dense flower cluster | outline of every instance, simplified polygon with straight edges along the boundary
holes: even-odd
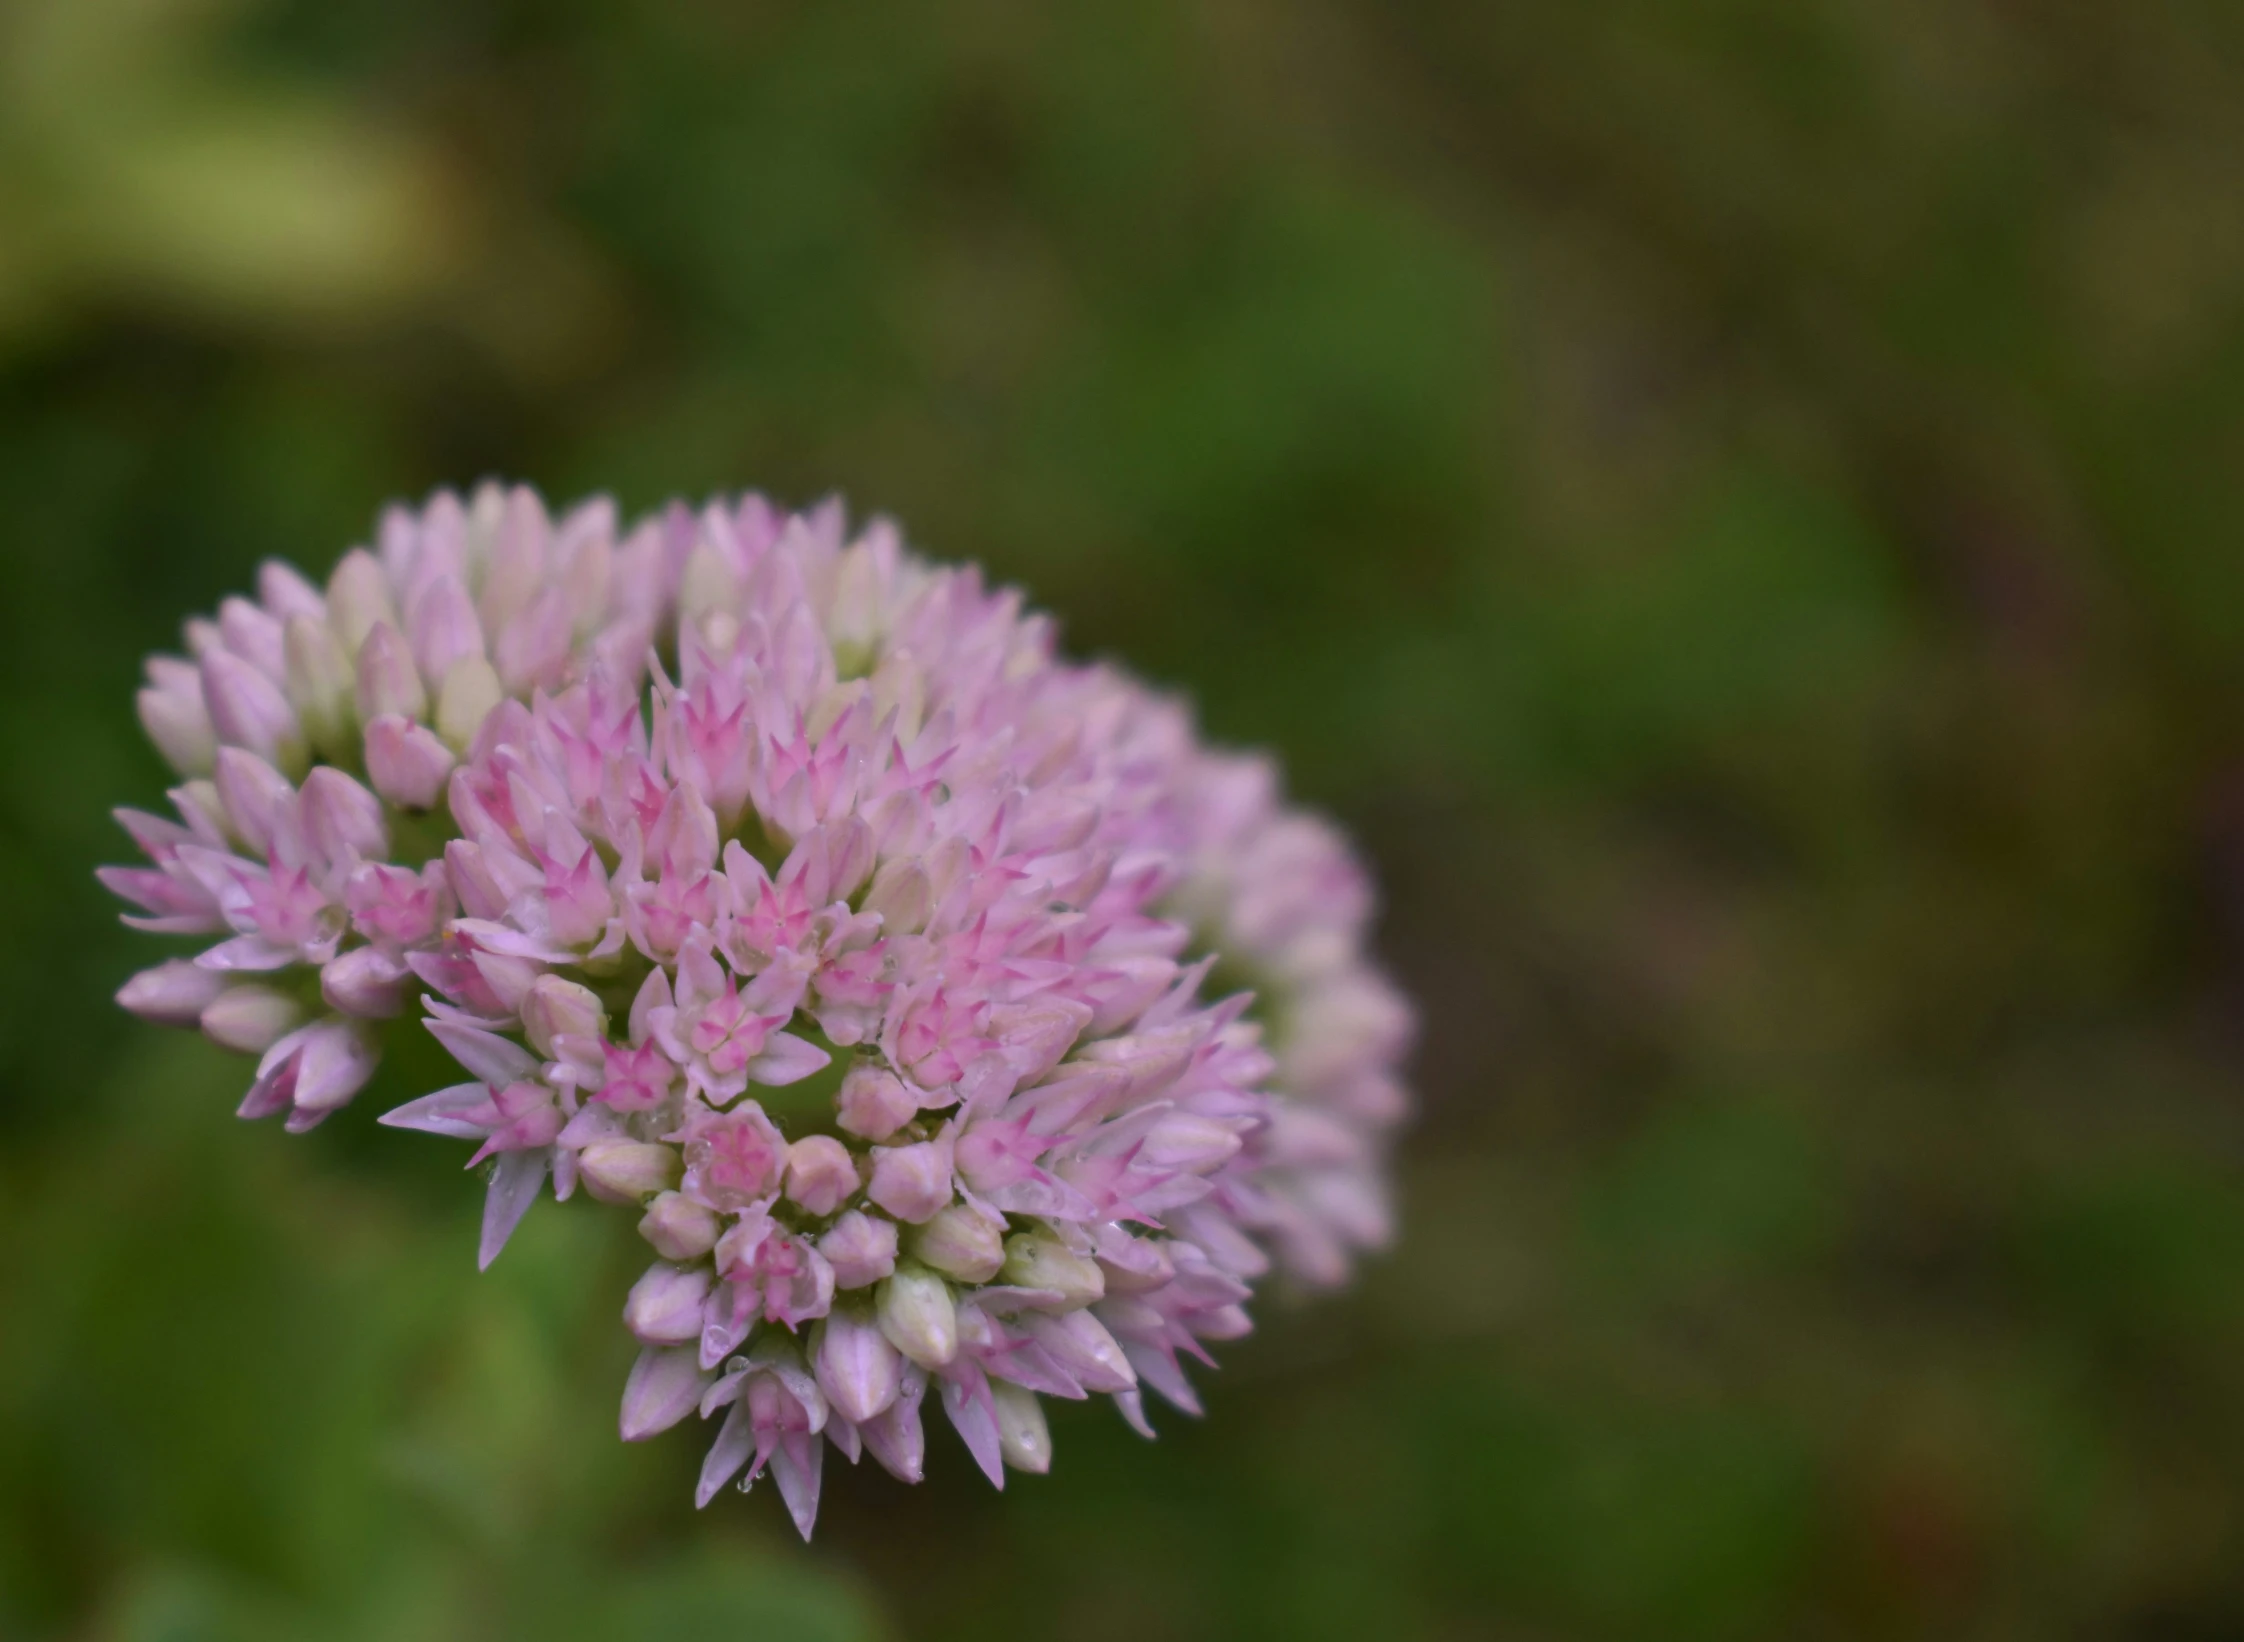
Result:
[[[1370,888],[1337,833],[1282,804],[1268,763],[1202,749],[1184,710],[1112,670],[1057,662],[1049,623],[967,570],[926,565],[878,521],[850,540],[837,506],[789,517],[755,496],[620,527],[605,501],[552,520],[534,493],[493,488],[385,515],[376,547],[347,554],[322,591],[281,565],[186,634],[192,657],[151,659],[140,718],[177,770],[176,819],[121,812],[151,865],[104,872],[147,930],[223,939],[130,980],[124,1006],[261,1058],[241,1112],[313,1126],[359,1091],[376,1065],[376,1023],[416,1008],[469,1077],[382,1119],[472,1143],[489,1176],[481,1255],[487,1265],[544,1187],[631,1206],[658,1259],[628,1294],[623,1320],[644,1346],[622,1399],[627,1440],[722,1413],[698,1497],[769,1471],[807,1536],[827,1444],[917,1481],[930,1388],[991,1480],[1050,1461],[1042,1398],[1108,1394],[1142,1431],[1141,1385],[1193,1410],[1180,1359],[1249,1329],[1244,1303],[1273,1264],[1311,1288],[1344,1279],[1352,1252],[1385,1239],[1384,1136],[1400,1115],[1409,1012],[1361,950]]]

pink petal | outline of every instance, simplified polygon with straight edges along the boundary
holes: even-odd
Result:
[[[799,1081],[821,1070],[830,1063],[831,1057],[826,1051],[793,1034],[781,1032],[769,1038],[764,1049],[747,1064],[747,1075],[753,1082],[769,1086],[785,1086]]]
[[[550,1154],[546,1149],[505,1152],[497,1158],[488,1190],[478,1255],[479,1269],[489,1269],[534,1201],[545,1180]]]
[[[503,1088],[513,1083],[537,1078],[540,1064],[525,1048],[495,1034],[434,1019],[425,1024],[461,1066],[493,1088]]]

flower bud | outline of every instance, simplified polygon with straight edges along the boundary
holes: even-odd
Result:
[[[254,857],[264,857],[271,851],[276,823],[288,813],[297,795],[293,786],[264,759],[235,745],[218,748],[214,761],[215,784],[228,827]]]
[[[924,718],[926,691],[925,672],[907,652],[901,654],[892,649],[877,663],[870,680],[875,719],[884,718],[892,712],[896,714],[897,732],[907,742],[917,734]]]
[[[1029,1314],[1025,1323],[1032,1339],[1089,1393],[1116,1393],[1133,1389],[1137,1376],[1120,1345],[1089,1308],[1060,1313]]]
[[[1001,1454],[1006,1464],[1019,1471],[1043,1475],[1050,1467],[1052,1451],[1048,1425],[1039,1397],[1028,1389],[1005,1380],[991,1379],[989,1384],[997,1421]]]
[[[466,840],[455,839],[446,844],[444,860],[447,877],[467,917],[496,920],[503,916],[512,898],[506,886],[502,884],[479,846]]]
[[[876,1303],[880,1332],[903,1354],[924,1368],[937,1369],[951,1361],[958,1348],[958,1322],[950,1288],[940,1276],[914,1264],[901,1265],[877,1290]]]
[[[1138,1166],[1197,1174],[1205,1174],[1238,1152],[1242,1140],[1234,1130],[1210,1118],[1182,1111],[1165,1115],[1146,1136],[1136,1159]]]
[[[399,631],[385,620],[374,625],[366,635],[357,655],[356,702],[360,719],[370,725],[378,718],[393,716],[415,721],[425,718],[429,705],[425,686]]]
[[[355,670],[328,622],[305,613],[290,617],[285,630],[285,692],[314,747],[326,757],[346,756],[356,724]]]
[[[323,966],[320,974],[322,997],[331,1007],[346,1015],[367,1019],[387,1019],[401,1012],[413,976],[401,959],[379,948],[370,946],[351,949]]]
[[[537,960],[481,950],[473,950],[470,957],[477,973],[490,988],[505,1009],[511,1012],[520,1012],[534,983],[548,971]]]
[[[307,1029],[301,1050],[292,1098],[296,1116],[316,1119],[345,1105],[371,1077],[379,1056],[363,1026],[343,1020],[327,1020]]]
[[[1095,1302],[1104,1295],[1104,1276],[1095,1261],[1068,1249],[1054,1237],[1038,1232],[1021,1232],[1005,1240],[1005,1258],[1000,1274],[1005,1282],[1022,1287],[1053,1291],[1060,1296],[1060,1309],[1070,1309]]]
[[[837,1095],[838,1123],[844,1131],[871,1141],[886,1139],[917,1113],[917,1101],[894,1074],[870,1065],[861,1065],[848,1072]]]
[[[884,865],[876,875],[862,902],[863,910],[882,916],[884,929],[891,934],[916,932],[925,923],[933,908],[933,891],[926,869],[919,861],[897,856]]]
[[[493,647],[495,665],[503,684],[512,692],[527,695],[535,686],[555,686],[567,669],[574,624],[565,592],[557,587],[547,589],[528,607],[511,617],[498,631]]]
[[[997,1274],[1005,1259],[1002,1219],[995,1223],[983,1213],[964,1204],[952,1204],[913,1232],[909,1242],[912,1254],[923,1263],[965,1283],[986,1283]]]
[[[473,604],[457,576],[443,575],[423,588],[406,613],[406,637],[423,678],[440,686],[461,659],[485,654],[484,636]]]
[[[521,1004],[521,1018],[530,1047],[549,1059],[558,1057],[557,1040],[563,1036],[603,1040],[608,1020],[597,995],[585,986],[548,973],[537,978]]]
[[[345,648],[355,656],[372,629],[379,623],[396,624],[397,616],[387,578],[375,557],[364,548],[356,548],[342,558],[330,578],[327,594],[328,617]]]
[[[519,487],[507,492],[491,535],[489,553],[480,582],[477,606],[483,630],[494,633],[515,618],[549,581],[548,547],[551,531],[542,503],[531,493]]]
[[[300,614],[324,618],[325,604],[322,595],[300,572],[285,562],[277,559],[266,559],[257,569],[257,594],[259,602],[277,619],[284,622]]]
[[[217,611],[221,645],[250,664],[271,681],[279,682],[285,671],[282,621],[253,600],[235,595],[222,600]]]
[[[488,715],[506,696],[495,670],[479,652],[456,660],[445,676],[436,707],[436,726],[440,735],[456,749],[465,752]]]
[[[332,766],[319,766],[306,774],[298,807],[307,841],[317,859],[338,868],[352,859],[383,861],[388,855],[388,833],[381,801],[351,776]]]
[[[813,1354],[813,1367],[820,1386],[834,1408],[853,1423],[862,1424],[893,1403],[901,1385],[902,1365],[898,1352],[873,1321],[849,1309],[835,1309],[825,1318]]]
[[[559,583],[580,636],[590,631],[600,611],[606,607],[614,565],[614,548],[605,534],[582,528],[590,520],[582,508],[564,523],[554,549],[555,557],[561,568]],[[572,524],[577,526],[575,545],[570,547]]]
[[[303,1010],[293,999],[277,991],[257,985],[241,985],[222,992],[200,1013],[200,1024],[205,1035],[220,1046],[245,1053],[262,1053],[293,1029],[302,1018]]]
[[[283,771],[303,766],[305,750],[301,726],[279,688],[252,664],[222,648],[212,648],[201,658],[203,697],[218,739],[247,748]]]
[[[714,1248],[722,1227],[715,1213],[674,1190],[663,1190],[654,1200],[639,1223],[639,1232],[666,1260],[683,1261],[697,1259]],[[593,1187],[588,1161],[591,1153],[603,1146],[630,1143],[596,1142],[579,1155],[580,1176]],[[601,1188],[594,1186],[594,1195],[601,1195]]]
[[[365,751],[368,776],[378,794],[403,809],[428,810],[436,804],[455,760],[451,749],[429,729],[401,715],[392,714],[373,719],[366,728]]]
[[[595,1140],[585,1145],[578,1155],[579,1176],[594,1196],[609,1202],[634,1203],[660,1192],[672,1197],[681,1169],[676,1149],[656,1143],[612,1138]],[[666,1228],[675,1220],[679,1247],[691,1242],[691,1222],[673,1213],[663,1221]],[[709,1216],[709,1242],[691,1253],[705,1253],[716,1237],[714,1216]],[[673,1254],[659,1241],[657,1247],[674,1259],[691,1258],[690,1254]]]
[[[116,993],[118,1003],[141,1018],[156,1024],[179,1027],[196,1025],[206,1008],[226,989],[227,979],[223,973],[204,969],[188,959],[176,959],[137,973]]]
[[[914,1223],[928,1220],[952,1200],[952,1147],[939,1141],[876,1150],[868,1193],[870,1200],[900,1220]]]
[[[148,685],[166,693],[183,695],[201,701],[201,686],[199,660],[201,651],[197,649],[193,651],[197,659],[192,661],[178,656],[159,653],[149,655],[143,663]]]
[[[719,548],[705,538],[696,542],[688,557],[680,578],[677,602],[681,618],[692,622],[712,613],[732,614],[742,598],[743,590],[740,576]]]
[[[1098,1258],[1108,1292],[1118,1294],[1141,1294],[1163,1287],[1176,1276],[1176,1266],[1158,1238],[1133,1236],[1118,1226],[1109,1226],[1102,1234],[1098,1247]]]
[[[217,791],[215,781],[206,777],[185,780],[169,794],[175,806],[197,829],[224,835],[228,832],[223,802]]]
[[[671,1427],[693,1410],[712,1376],[699,1368],[697,1351],[690,1347],[663,1349],[649,1347],[641,1352],[627,1380],[619,1420],[620,1434],[625,1441],[641,1441]]]
[[[785,1179],[785,1195],[815,1217],[831,1214],[856,1191],[859,1183],[854,1160],[848,1149],[831,1136],[814,1135],[795,1141],[788,1149]]]
[[[898,1230],[893,1222],[855,1210],[842,1215],[817,1243],[818,1250],[834,1268],[837,1287],[844,1290],[861,1288],[882,1280],[894,1270],[898,1245]]]
[[[1192,1328],[1202,1339],[1224,1341],[1242,1338],[1252,1332],[1253,1322],[1243,1307],[1234,1304],[1199,1311],[1194,1314]]]
[[[140,689],[135,700],[141,725],[166,762],[182,776],[196,776],[210,770],[217,743],[215,731],[203,700],[199,679],[189,689],[167,688],[153,685]]]
[[[684,1268],[663,1263],[650,1267],[630,1290],[623,1313],[625,1324],[642,1342],[651,1345],[676,1345],[698,1340],[702,1326],[702,1313],[714,1276],[707,1268]]]

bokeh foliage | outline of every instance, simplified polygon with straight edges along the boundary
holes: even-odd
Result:
[[[672,0],[10,0],[0,7],[0,896],[0,1635],[161,1642],[298,1637],[1649,1637],[2227,1635],[2244,1626],[2244,584],[2244,12],[2206,0],[1606,0],[784,5]],[[946,1436],[922,1490],[843,1473],[807,1552],[761,1495],[689,1511],[692,1441],[614,1442],[630,1237],[593,1210],[541,1209],[490,1275],[472,1273],[474,1195],[436,1142],[372,1131],[368,1108],[417,1091],[407,1067],[306,1142],[228,1119],[236,1067],[117,1017],[107,997],[141,954],[88,876],[125,849],[102,811],[161,789],[128,709],[137,659],[276,553],[318,568],[363,533],[380,498],[495,471],[640,505],[747,483],[897,512],[930,552],[980,558],[1064,616],[1072,640],[1194,691],[1213,734],[1280,748],[1301,791],[1359,828],[1391,889],[1383,941],[1427,1013],[1402,1245],[1347,1302],[1265,1315],[1207,1384],[1211,1415],[1143,1446],[1102,1409],[1058,1419],[1056,1474],[990,1496]]]

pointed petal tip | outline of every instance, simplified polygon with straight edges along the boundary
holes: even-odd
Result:
[[[488,1270],[527,1213],[544,1182],[549,1160],[545,1151],[517,1151],[503,1154],[499,1159],[488,1189],[478,1254],[479,1270]]]

